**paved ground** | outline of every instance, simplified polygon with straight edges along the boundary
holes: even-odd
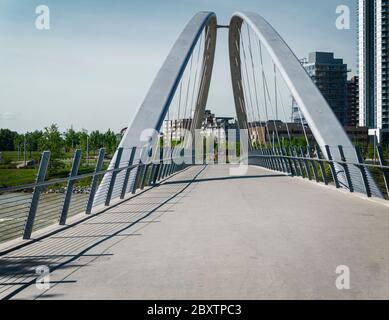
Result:
[[[281,176],[259,168],[251,167],[247,177],[230,177],[227,166],[193,167],[172,178],[168,182],[80,224],[46,239],[0,258],[0,296],[17,299],[226,299],[354,299],[389,298],[389,207],[296,178]],[[46,264],[53,268],[60,267],[51,274],[51,289],[43,291],[36,289],[33,272],[36,266]],[[335,270],[338,265],[347,265],[351,272],[351,290],[339,292],[335,285],[336,275]]]

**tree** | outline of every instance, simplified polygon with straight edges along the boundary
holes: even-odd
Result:
[[[301,147],[305,149],[307,146],[307,142],[304,136],[293,136],[290,141],[287,139],[285,139],[284,144],[287,149],[290,147],[295,147],[299,149]]]
[[[72,128],[68,129],[64,135],[65,139],[65,146],[67,149],[68,150],[73,150],[80,142],[80,137],[78,133],[71,127]]]
[[[78,135],[79,143],[78,145],[81,150],[82,150],[84,155],[89,148],[89,137],[88,132],[86,129],[82,129],[81,131],[77,133]]]
[[[113,154],[116,149],[117,145],[117,138],[115,133],[109,129],[108,130],[104,135],[104,147],[106,151],[107,154]]]
[[[39,149],[40,139],[41,139],[43,135],[42,131],[38,130],[34,130],[36,131],[26,133],[26,138],[29,151],[38,151]]]
[[[96,151],[104,146],[104,135],[102,134],[97,130],[96,131],[92,131],[90,134],[89,141],[91,151],[92,149],[96,154]]]
[[[15,142],[14,144],[15,139],[18,135],[17,132],[12,131],[8,129],[0,129],[0,151],[14,151],[17,147],[15,149]]]
[[[50,151],[50,156],[49,169],[50,173],[55,173],[59,169],[63,168],[64,164],[61,160],[63,157],[63,150],[64,142],[56,124],[52,124],[44,129],[40,142],[39,147],[41,151]]]

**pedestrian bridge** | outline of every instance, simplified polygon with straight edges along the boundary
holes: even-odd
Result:
[[[144,101],[134,116],[115,153],[106,160],[104,149],[100,149],[93,172],[81,173],[82,151],[76,150],[68,177],[49,180],[45,176],[50,164],[50,150],[43,152],[35,184],[0,188],[0,299],[36,298],[207,299],[316,298],[389,298],[389,206],[389,169],[381,148],[377,148],[377,161],[364,158],[362,150],[353,145],[331,108],[284,40],[262,16],[251,12],[234,14],[228,27],[218,25],[213,12],[198,12],[186,25],[157,75]],[[232,134],[225,130],[225,138],[214,140],[206,134],[208,127],[205,111],[211,80],[217,33],[228,29],[231,80],[238,125]],[[288,126],[288,116],[291,106],[299,115],[297,130]],[[346,272],[351,286],[347,291],[338,285],[339,270]],[[217,160],[209,164],[210,157]]]
[[[75,217],[68,227],[25,246],[11,250],[0,257],[0,297],[16,299],[293,299],[368,299],[389,297],[389,206],[379,200],[371,200],[298,178],[251,166],[245,176],[230,176],[230,168],[226,165],[191,166],[156,185],[148,187],[142,192],[118,203],[100,213],[86,218],[82,215]],[[351,274],[351,289],[342,291],[336,288],[336,269],[340,265],[349,266]],[[35,268],[40,265],[50,266],[50,289],[37,289]]]

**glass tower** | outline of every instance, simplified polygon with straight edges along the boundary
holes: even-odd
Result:
[[[389,0],[358,0],[358,36],[359,56],[358,60],[359,78],[359,125],[367,127],[371,129],[378,129],[379,134],[376,133],[379,138],[388,139],[389,131],[389,118],[388,63],[388,22]]]

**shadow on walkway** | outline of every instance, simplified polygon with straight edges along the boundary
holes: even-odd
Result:
[[[251,179],[270,178],[274,178],[287,177],[287,175],[281,174],[271,174],[267,175],[257,175],[237,176],[231,176],[221,177],[209,178],[197,179],[193,181],[191,180],[185,180],[169,181],[164,184],[168,185],[186,183],[197,183],[215,181],[237,180]]]
[[[10,299],[23,290],[34,283],[39,275],[36,272],[36,268],[43,265],[49,267],[51,273],[58,269],[83,267],[72,262],[82,257],[90,257],[95,259],[108,255],[103,252],[99,254],[93,254],[87,253],[97,246],[115,237],[119,239],[115,244],[131,236],[139,236],[139,229],[143,229],[152,223],[161,223],[158,219],[164,214],[172,211],[171,208],[183,197],[189,196],[188,188],[194,182],[196,178],[202,174],[206,167],[192,167],[179,175],[183,180],[173,184],[165,182],[136,197],[131,198],[118,205],[111,208],[69,228],[62,230],[5,254],[0,257],[0,299]],[[138,224],[141,227],[125,234],[123,232]]]

